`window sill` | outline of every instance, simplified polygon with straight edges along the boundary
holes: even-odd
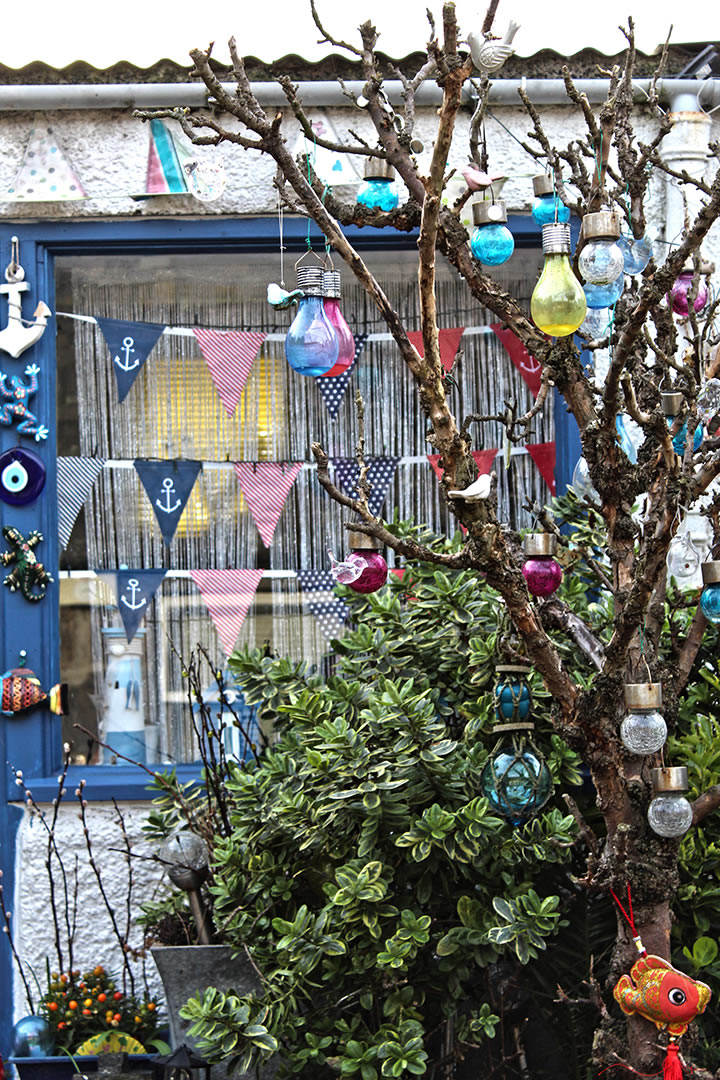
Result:
[[[150,801],[156,793],[148,789],[153,779],[139,767],[126,765],[99,765],[95,766],[72,766],[68,769],[65,786],[67,792],[65,799],[69,804],[81,779],[85,779],[84,797],[89,801],[108,801],[114,798],[120,801]],[[32,796],[36,803],[51,803],[58,795],[58,774],[47,777],[24,777],[25,788],[32,792]],[[174,765],[178,780],[182,783],[201,780],[201,763]],[[24,802],[24,797],[21,788],[14,786],[11,790],[18,794],[9,794],[8,802]],[[173,765],[158,763],[157,772],[170,771]]]

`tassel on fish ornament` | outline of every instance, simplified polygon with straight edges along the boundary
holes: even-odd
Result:
[[[684,1080],[679,1057],[679,1041],[695,1017],[705,1011],[711,997],[711,989],[704,983],[693,979],[679,971],[663,958],[647,953],[635,926],[630,889],[628,884],[628,911],[624,908],[615,893],[610,891],[630,927],[639,955],[630,972],[621,976],[613,989],[613,996],[626,1015],[638,1014],[668,1033],[668,1044],[663,1066],[663,1080]]]

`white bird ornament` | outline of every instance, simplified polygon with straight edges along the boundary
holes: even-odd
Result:
[[[492,481],[492,474],[482,474],[476,478],[474,482],[466,488],[462,490],[450,490],[447,495],[451,498],[455,498],[462,499],[469,502],[475,502],[485,500],[489,497]]]
[[[482,75],[489,75],[498,71],[515,51],[511,44],[520,25],[511,20],[504,37],[500,39],[482,34],[468,33],[466,41],[469,46],[474,65]]]

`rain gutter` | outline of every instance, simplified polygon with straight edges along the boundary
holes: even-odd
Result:
[[[67,110],[143,108],[202,107],[208,104],[208,93],[203,83],[140,84],[57,84],[0,86],[0,111]],[[519,105],[518,90],[522,85],[535,105],[567,105],[569,101],[562,79],[499,79],[492,82],[490,101],[497,105]],[[669,78],[657,81],[660,98],[665,103],[683,98],[700,100],[704,111],[720,105],[720,79]],[[348,98],[338,83],[329,81],[307,81],[298,83],[298,95],[307,107],[348,107]],[[286,106],[287,101],[279,85],[273,82],[253,82],[252,90],[260,104],[267,107]],[[575,85],[579,92],[585,93],[592,104],[605,101],[608,85],[606,79],[577,79]],[[416,103],[419,107],[438,105],[441,100],[441,90],[433,83],[427,82],[416,93]],[[401,85],[396,79],[384,83],[385,92],[393,104],[402,104]],[[640,103],[646,99],[651,85],[651,79],[634,79],[635,100]],[[346,91],[360,95],[364,84],[359,80],[344,83]],[[467,102],[472,100],[475,92],[467,86],[465,93]],[[223,86],[231,94],[235,94],[235,84],[227,83]]]

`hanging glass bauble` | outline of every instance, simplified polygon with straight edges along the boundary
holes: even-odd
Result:
[[[697,397],[697,405],[698,415],[701,422],[706,425],[720,412],[720,380],[712,377],[704,386],[700,391]]]
[[[553,557],[557,549],[557,539],[555,535],[550,533],[537,533],[527,535],[524,539],[524,551],[527,559],[522,568],[529,592],[535,597],[547,597],[556,591],[562,580],[562,569]]]
[[[596,285],[607,285],[616,280],[618,276],[624,272],[624,260],[623,253],[617,243],[620,233],[619,215],[611,211],[604,210],[584,215],[582,223],[583,235],[585,242],[578,256],[578,268],[585,281]]]
[[[514,238],[507,226],[507,215],[504,202],[485,200],[472,206],[473,222],[477,226],[472,236],[470,244],[473,256],[482,264],[494,266],[504,264],[514,252]]]
[[[14,1056],[24,1058],[42,1058],[51,1055],[55,1044],[54,1034],[49,1024],[42,1016],[30,1015],[18,1020],[13,1029],[12,1051]]]
[[[386,561],[381,553],[382,543],[374,537],[361,532],[351,531],[349,535],[349,541],[352,551],[346,562],[351,563],[360,568],[358,577],[346,578],[344,583],[354,591],[363,594],[369,594],[377,591],[387,583],[388,569]]]
[[[588,307],[586,316],[579,329],[593,338],[603,338],[608,333],[611,321],[609,309],[605,308],[592,308]]]
[[[551,223],[542,226],[544,263],[542,271],[531,298],[531,315],[537,327],[550,336],[562,337],[571,335],[580,327],[586,315],[587,307],[582,288],[570,265],[570,226],[566,223]]]
[[[709,621],[714,624],[720,623],[720,561],[710,561],[701,563],[702,576],[704,587],[700,599],[700,607],[702,612]]]
[[[596,309],[601,308],[612,308],[622,294],[624,287],[624,273],[621,273],[615,280],[607,284],[599,285],[588,282],[583,286],[587,307]]]
[[[338,338],[338,358],[336,364],[321,377],[334,377],[347,371],[353,363],[355,358],[355,340],[340,307],[341,289],[341,276],[339,271],[331,270],[323,272],[323,292],[325,313]]]
[[[661,406],[667,419],[668,427],[673,428],[678,414],[682,408],[684,399],[683,394],[677,391],[661,392]],[[687,419],[672,437],[673,448],[678,455],[684,456],[686,447],[688,424]],[[697,424],[693,437],[693,453],[696,453],[702,444],[704,432],[701,424]]]
[[[526,680],[531,671],[528,667],[520,665],[501,665],[497,667],[498,681],[494,689],[494,704],[496,719],[501,723],[525,721],[529,715],[532,703],[531,692]]]
[[[358,191],[357,202],[369,209],[377,209],[388,212],[397,208],[399,200],[398,188],[394,182],[395,174],[394,168],[385,161],[378,159],[369,159],[364,171],[365,178]]]
[[[303,298],[299,300],[298,310],[286,336],[285,351],[289,365],[300,374],[313,377],[327,374],[337,363],[339,352],[338,337],[325,312],[323,298],[323,267],[298,265],[297,270],[298,288],[303,291]]]
[[[701,554],[695,546],[690,534],[686,532],[674,536],[670,544],[666,561],[668,573],[681,585],[696,575],[701,563]]]
[[[623,234],[617,242],[623,254],[624,260],[624,273],[630,275],[636,275],[643,272],[647,266],[653,253],[653,239],[651,233],[646,233],[643,237],[636,239],[630,234]]]
[[[531,211],[534,221],[540,226],[557,222],[566,224],[570,219],[570,210],[558,197],[555,191],[552,175],[541,174],[533,178],[533,189],[535,197]]]
[[[507,729],[515,729],[497,743],[481,773],[480,780],[480,793],[487,798],[491,808],[501,815],[512,825],[521,825],[537,813],[552,795],[553,785],[551,774],[541,754],[524,733],[532,731],[534,724],[521,725],[507,725]],[[493,730],[500,733],[506,726],[501,724]]]
[[[624,684],[624,698],[627,714],[621,723],[621,739],[625,747],[633,754],[646,755],[658,752],[665,743],[667,735],[667,727],[663,717],[659,710],[662,705],[662,684],[649,682]]]
[[[648,810],[648,822],[655,833],[664,838],[678,838],[684,835],[692,825],[693,815],[692,807],[684,794],[688,789],[687,769],[683,767],[654,768],[651,772],[652,779],[653,797]]]
[[[189,180],[189,189],[196,199],[203,202],[213,202],[220,198],[224,193],[227,181],[224,165],[220,160],[201,160],[191,162],[185,166]]]
[[[576,464],[572,475],[571,486],[579,500],[587,500],[597,505],[601,505],[601,499],[594,485],[590,476],[588,463],[582,455]]]
[[[683,316],[688,315],[690,300],[689,295],[696,279],[693,267],[690,265],[683,270],[673,285],[667,297],[674,313]],[[697,282],[696,296],[693,303],[694,311],[697,313],[703,310],[707,302],[708,296],[708,290],[704,279],[700,278]]]

